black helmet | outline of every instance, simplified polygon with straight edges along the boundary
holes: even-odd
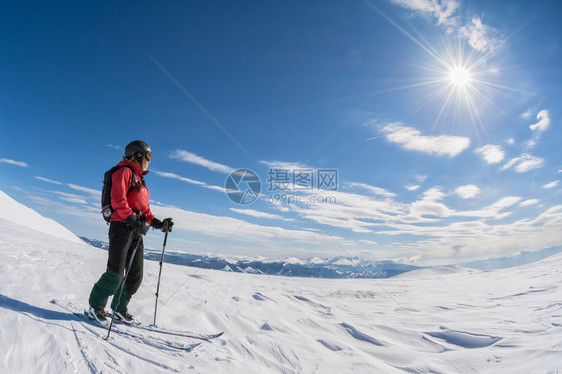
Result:
[[[139,140],[135,140],[128,144],[125,149],[125,158],[130,160],[134,156],[136,160],[140,162],[148,153],[151,153],[151,150],[147,143]]]

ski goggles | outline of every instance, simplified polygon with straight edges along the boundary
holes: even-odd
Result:
[[[153,152],[147,152],[144,157],[150,162],[151,161],[152,153]]]

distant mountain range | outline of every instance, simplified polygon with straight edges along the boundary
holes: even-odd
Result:
[[[222,256],[205,256],[174,252],[166,252],[165,262],[174,264],[233,272],[273,275],[337,279],[348,278],[388,278],[423,267],[399,263],[387,260],[377,261],[353,257],[338,257],[322,259],[316,257],[303,260],[295,258],[280,260],[229,258]],[[484,270],[507,268],[537,261],[562,251],[562,247],[555,247],[533,252],[522,252],[516,255],[479,261],[475,261],[457,265],[463,267]],[[149,260],[160,261],[161,251],[154,250],[145,248],[144,258]],[[80,237],[92,246],[108,250],[108,243],[93,239]]]
[[[283,260],[249,259],[240,259],[217,256],[204,256],[173,252],[165,252],[165,262],[174,264],[226,271],[246,273],[291,276],[321,278],[389,278],[402,273],[422,268],[417,266],[402,264],[391,261],[372,261],[359,258],[337,257],[327,259],[313,258],[303,260],[292,258]],[[160,261],[162,252],[145,248],[144,258],[149,260]],[[93,246],[107,250],[109,243],[81,237],[85,241]]]

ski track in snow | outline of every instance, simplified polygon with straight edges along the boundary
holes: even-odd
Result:
[[[223,336],[186,352],[115,334],[106,342],[104,330],[78,321],[48,302],[54,296],[84,307],[91,288],[105,267],[107,252],[77,242],[40,232],[0,218],[0,346],[7,348],[0,352],[0,373],[380,373],[562,373],[562,265],[562,255],[556,255],[537,263],[510,269],[491,271],[425,269],[382,280],[347,280],[292,278],[223,272],[164,264],[160,294],[158,326],[204,333],[225,331]],[[129,306],[141,320],[152,322],[158,262],[145,261],[145,281]],[[195,341],[177,337],[178,342],[189,344]]]

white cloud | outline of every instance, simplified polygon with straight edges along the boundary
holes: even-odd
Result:
[[[64,184],[63,183],[56,181],[52,180],[42,177],[36,176],[35,178],[39,180],[54,184],[60,185]]]
[[[480,193],[480,189],[475,185],[470,184],[472,185],[467,185],[459,186],[455,191],[456,194],[460,197],[464,199],[470,199],[474,198]]]
[[[236,242],[243,242],[246,249],[249,244],[255,246],[257,242],[264,249],[271,247],[280,247],[287,248],[287,244],[298,245],[301,243],[310,243],[311,245],[324,246],[328,244],[333,244],[333,239],[342,242],[346,241],[343,237],[325,235],[323,232],[318,233],[304,230],[291,230],[275,226],[267,226],[250,223],[244,220],[222,216],[216,216],[208,214],[189,211],[174,207],[156,204],[151,204],[151,208],[155,215],[165,217],[174,217],[174,229],[194,233],[197,235],[206,235],[223,241],[231,235],[230,244]]]
[[[17,166],[24,167],[29,167],[29,165],[27,163],[20,161],[11,160],[11,159],[0,158],[0,163],[5,163]]]
[[[518,203],[521,199],[520,197],[510,196],[501,199],[495,203],[484,209],[490,209],[498,211],[498,212],[510,207]]]
[[[258,218],[278,219],[287,221],[288,219],[281,217],[283,216],[268,213],[250,209],[244,209],[230,208],[230,210],[238,213],[247,215]]]
[[[402,145],[406,149],[425,153],[441,155],[446,155],[450,157],[454,157],[469,147],[470,143],[469,139],[465,137],[443,135],[439,136],[427,136],[421,135],[420,131],[410,127],[403,126],[397,123],[393,123],[385,126],[382,130],[385,134],[388,141]]]
[[[101,196],[101,191],[73,184],[68,183],[67,186],[75,190],[87,193],[94,196]]]
[[[60,199],[66,201],[73,203],[82,204],[86,205],[89,204],[83,197],[73,194],[66,193],[58,191],[54,191],[54,193],[61,196]]]
[[[227,173],[231,173],[234,169],[225,165],[214,162],[203,158],[193,153],[183,150],[177,150],[171,153],[170,158],[176,159],[197,165],[202,166],[208,169],[213,171],[217,171]]]
[[[537,144],[537,140],[535,139],[531,139],[526,142],[526,147],[530,149],[531,149],[535,148]]]
[[[502,167],[501,170],[504,170],[512,168],[517,172],[521,173],[525,172],[542,167],[544,164],[544,159],[533,156],[528,154],[524,154],[519,157],[514,158]]]
[[[292,162],[278,161],[259,161],[260,163],[265,165],[269,167],[268,168],[272,169],[293,170],[304,169],[308,169],[309,167],[303,164],[299,163]]]
[[[208,185],[204,182],[203,182],[189,178],[183,177],[177,174],[169,172],[164,172],[153,170],[152,169],[152,173],[162,177],[173,179],[200,186],[200,187],[220,192],[227,193],[227,190],[223,187],[211,185]]]
[[[192,184],[199,185],[205,185],[205,183],[178,175],[174,173],[166,172],[162,172],[154,170],[152,170],[152,173],[162,177],[174,179],[178,180]]]
[[[500,43],[496,36],[498,32],[492,27],[484,25],[479,17],[472,18],[472,24],[463,26],[460,30],[460,35],[464,37],[468,38],[469,44],[476,50],[484,52],[488,51],[493,52],[497,48]]]
[[[524,207],[534,205],[538,203],[540,201],[537,199],[527,199],[529,200],[522,201],[519,205],[520,207]]]
[[[204,185],[201,187],[216,191],[224,193],[228,193],[227,192],[226,188],[218,186],[210,185]]]
[[[402,7],[410,10],[422,16],[437,18],[437,24],[446,27],[447,32],[457,32],[460,37],[466,39],[471,46],[475,49],[482,52],[494,52],[501,43],[498,31],[494,28],[483,24],[480,17],[473,17],[470,23],[460,27],[459,17],[455,14],[459,8],[460,3],[456,0],[390,0],[394,3]]]
[[[350,182],[352,183],[346,183],[351,187],[356,187],[365,189],[371,192],[376,195],[378,195],[384,197],[392,197],[396,196],[396,194],[379,187],[376,187],[368,185],[369,184]]]
[[[550,121],[549,114],[548,110],[541,110],[537,115],[538,122],[529,126],[532,131],[537,130],[540,132],[545,131],[550,125]]]
[[[506,142],[507,144],[512,145],[516,142],[515,141],[513,138],[509,138]]]
[[[545,189],[550,189],[554,188],[559,185],[559,180],[558,180],[551,182],[542,186]]]
[[[495,164],[500,162],[505,158],[505,154],[501,147],[496,145],[486,145],[475,150],[475,152],[480,154],[485,161],[489,164]]]
[[[396,4],[405,8],[422,13],[422,14],[432,16],[437,19],[437,23],[440,25],[453,26],[457,24],[457,20],[453,15],[459,5],[458,1],[452,0],[433,1],[431,0],[391,0]]]
[[[450,209],[444,204],[440,202],[445,196],[439,187],[434,187],[424,192],[421,199],[412,203],[410,206],[410,215],[414,217],[434,216],[443,218],[451,216],[454,212],[454,211]]]
[[[525,119],[529,119],[531,117],[532,113],[530,110],[527,111],[521,114],[521,117]]]
[[[459,211],[455,212],[455,216],[466,217],[489,218],[499,219],[511,214],[511,212],[500,213],[501,211],[514,205],[518,203],[522,198],[510,196],[501,199],[494,203],[488,206],[482,208],[478,210],[466,211]]]
[[[408,185],[404,187],[409,191],[415,191],[419,189],[420,187],[420,185]]]

